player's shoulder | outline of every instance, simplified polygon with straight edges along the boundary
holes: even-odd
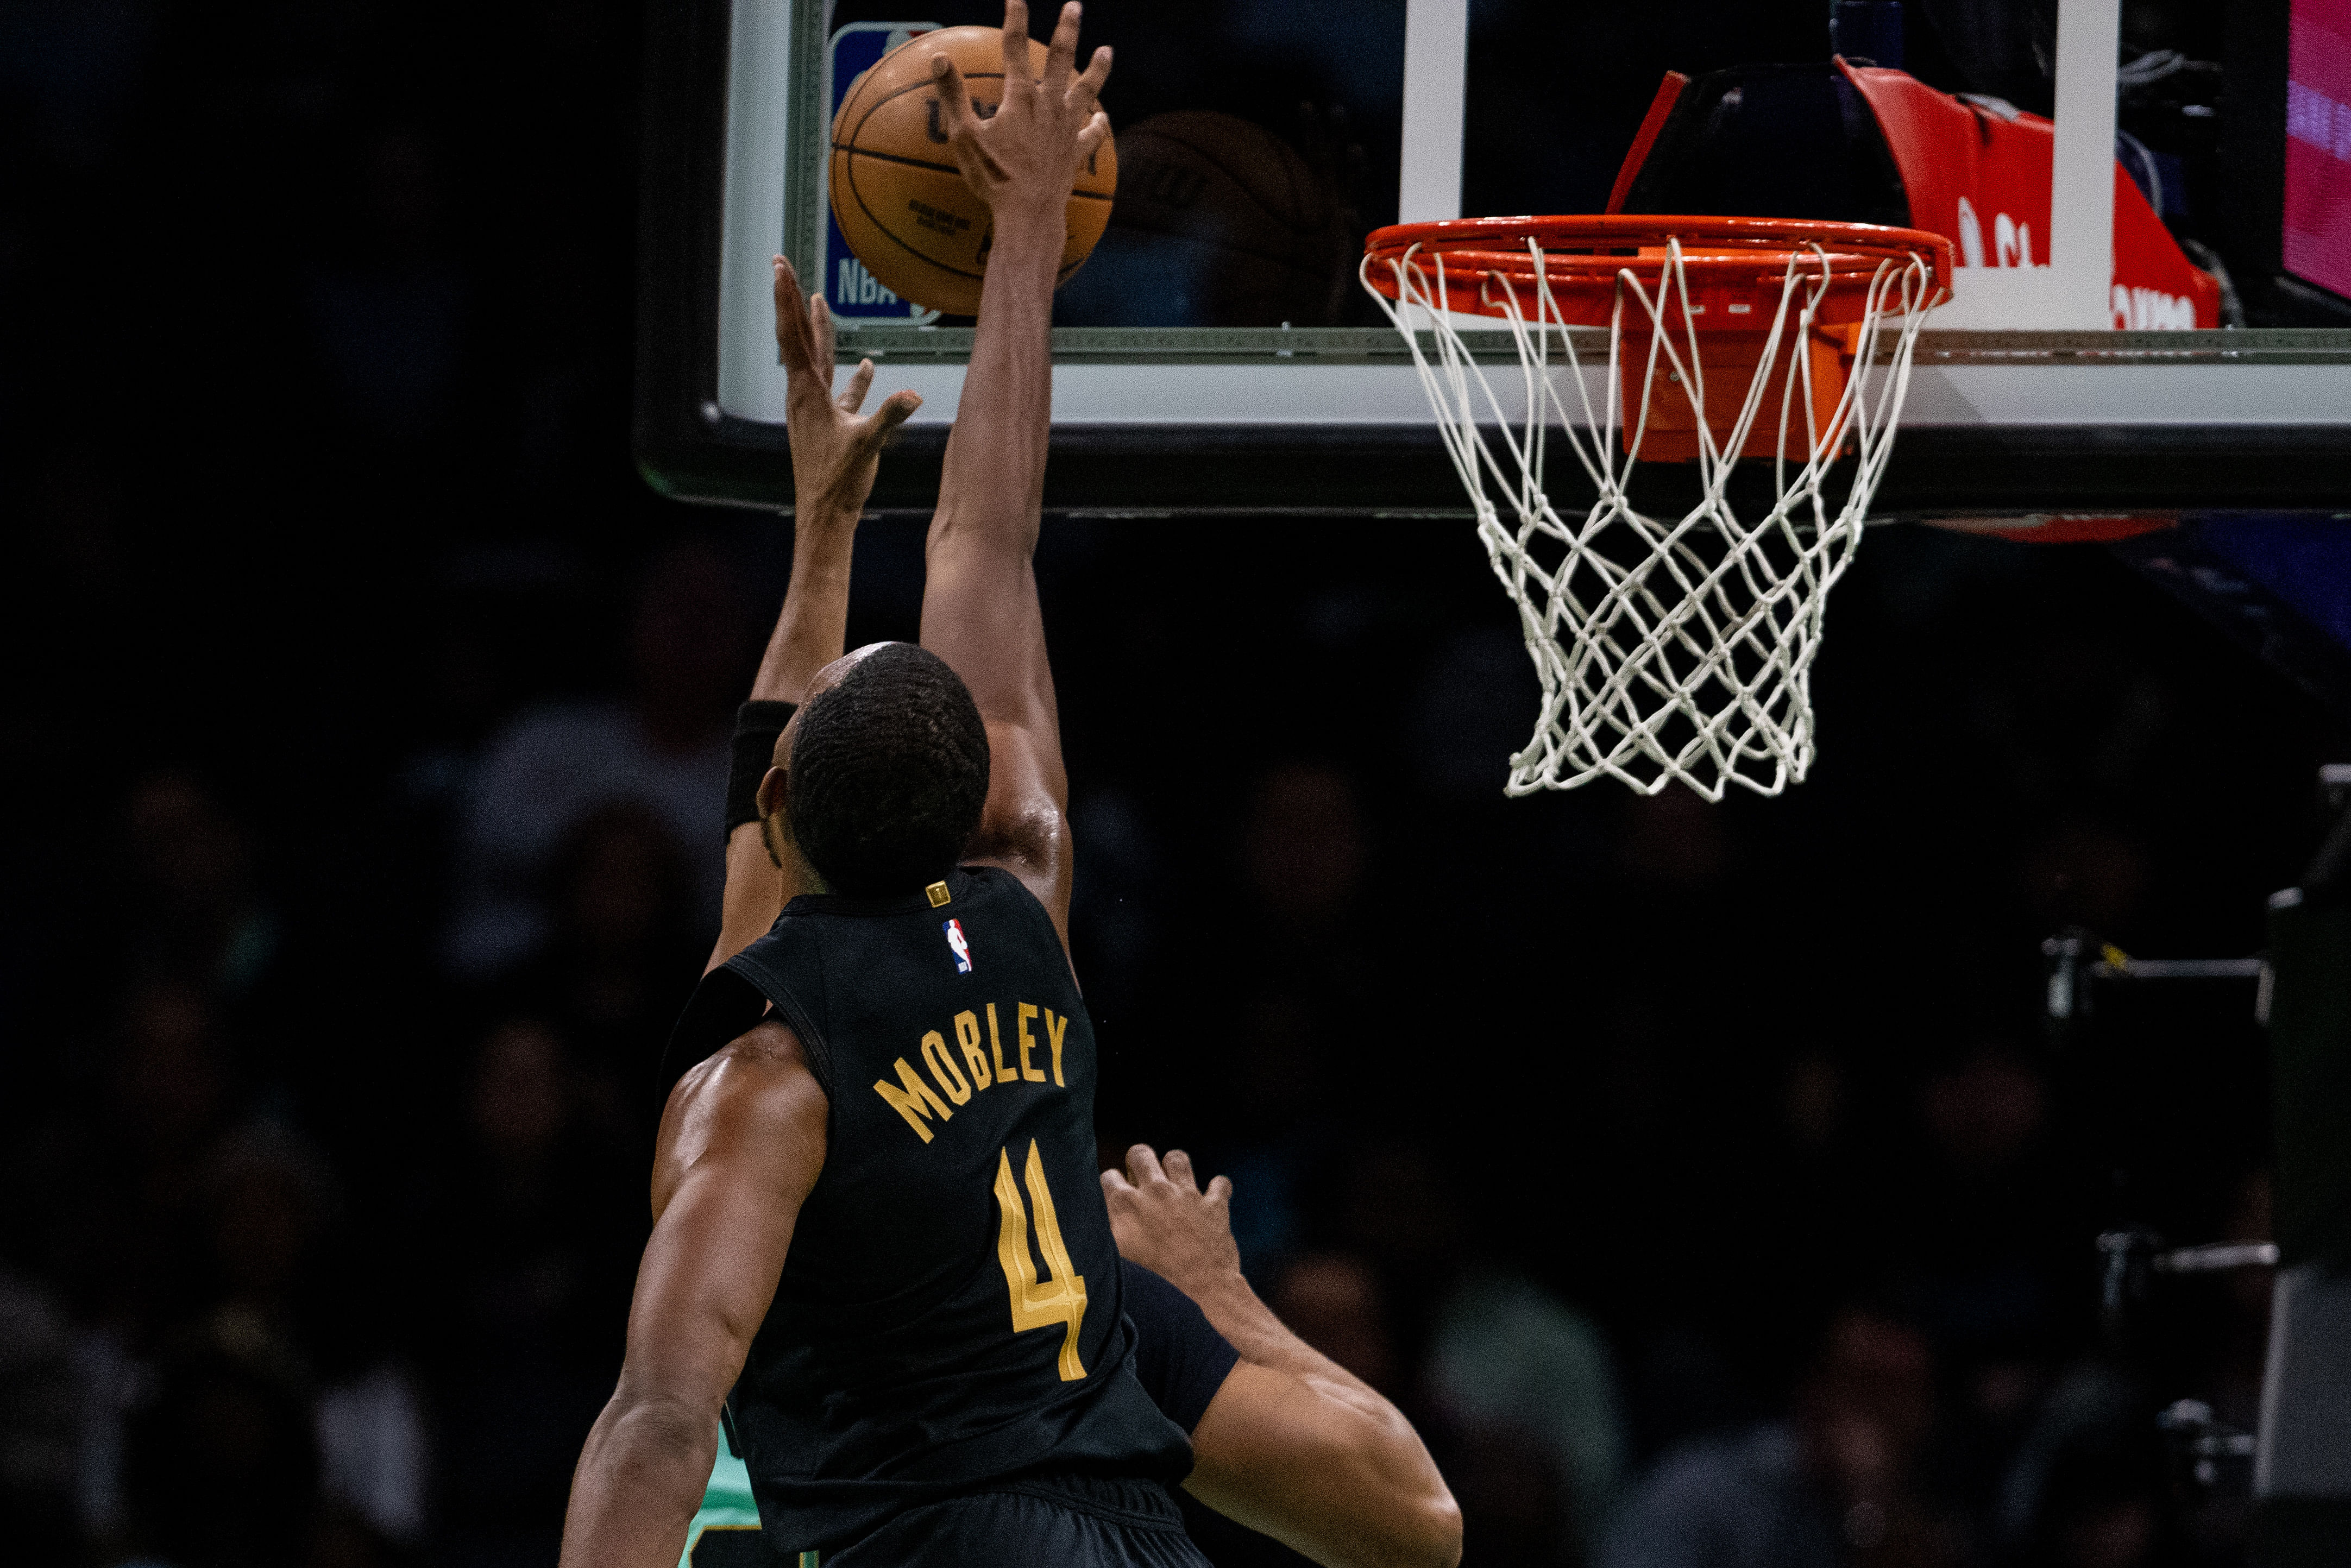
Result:
[[[705,975],[688,998],[664,1048],[658,1086],[664,1104],[684,1076],[756,1026],[770,1012],[770,1002],[760,985],[731,960]]]
[[[812,1072],[795,1031],[772,1017],[759,1022],[686,1071],[670,1091],[659,1131],[654,1158],[653,1199],[657,1218],[699,1170],[722,1181],[743,1179],[762,1186],[780,1180],[803,1195],[821,1166],[829,1140],[829,1098]]]
[[[673,1134],[715,1119],[734,1122],[798,1121],[815,1107],[820,1119],[824,1095],[798,1032],[778,1017],[763,1018],[685,1070],[671,1088],[664,1117],[664,1144],[673,1143]]]

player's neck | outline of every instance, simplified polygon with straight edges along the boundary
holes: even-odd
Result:
[[[782,877],[785,903],[800,894],[830,894],[832,890],[828,883],[805,858],[779,813],[767,820],[766,835]]]
[[[789,885],[797,893],[830,894],[834,891],[827,881],[793,849],[789,852],[786,865],[786,876]]]

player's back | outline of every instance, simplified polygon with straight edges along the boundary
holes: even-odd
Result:
[[[1099,1189],[1092,1121],[1096,1064],[1093,1037],[1057,935],[1042,905],[1008,873],[976,867],[901,898],[800,897],[726,969],[768,999],[796,1033],[829,1102],[827,1158],[798,1219],[781,1281],[728,1405],[769,1539],[792,1551],[836,1549],[925,1504],[977,1493],[1025,1491],[1134,1511],[1123,1486],[1179,1479],[1190,1464],[1185,1436],[1159,1413],[1131,1373],[1132,1333],[1122,1316],[1116,1253]]]

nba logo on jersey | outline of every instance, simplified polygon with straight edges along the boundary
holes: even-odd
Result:
[[[973,971],[968,941],[961,928],[959,920],[951,918],[943,923],[943,929],[948,945],[956,959],[956,969],[958,974],[967,974]]]

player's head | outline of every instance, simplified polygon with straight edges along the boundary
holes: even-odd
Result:
[[[820,672],[777,748],[787,777],[775,804],[802,857],[833,892],[854,895],[889,894],[918,889],[946,875],[978,824],[989,779],[989,749],[983,722],[966,685],[943,659],[914,644],[887,642],[858,650]]]

